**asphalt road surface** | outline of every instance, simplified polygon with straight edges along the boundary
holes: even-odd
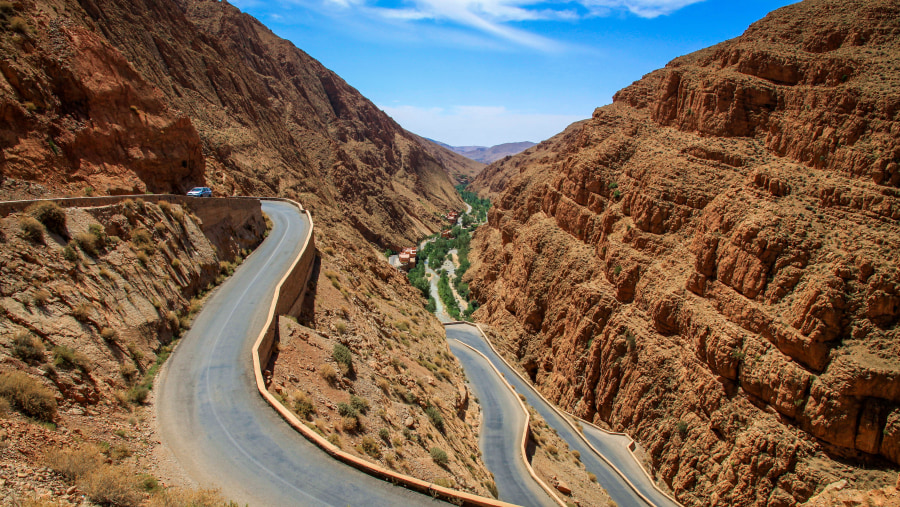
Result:
[[[645,506],[650,505],[633,490],[621,476],[592,450],[570,425],[539,396],[530,385],[522,381],[497,355],[474,326],[467,324],[445,324],[448,339],[458,340],[471,346],[486,355],[515,389],[526,397],[526,401],[530,404],[572,449],[580,452],[582,462],[587,470],[595,474],[599,482],[607,491],[612,499],[620,506]],[[677,506],[670,499],[657,491],[644,473],[639,468],[635,469],[635,465],[639,466],[628,453],[617,452],[610,455],[603,455],[628,475],[628,479],[646,496],[658,506],[672,507]],[[624,465],[626,457],[630,466],[620,466],[619,460]],[[602,439],[602,435],[592,434],[594,438]],[[603,452],[603,448],[595,446],[599,451]]]
[[[483,420],[480,432],[479,444],[485,464],[493,474],[500,500],[525,506],[558,506],[530,475],[522,457],[522,445],[521,441],[525,427],[525,416],[515,394],[511,392],[484,357],[454,339],[448,339],[451,350],[463,365],[474,394],[478,399],[483,411]]]
[[[374,478],[332,459],[296,432],[267,405],[257,391],[249,352],[266,319],[276,285],[300,250],[310,225],[307,218],[287,203],[263,202],[263,209],[275,223],[269,237],[211,297],[165,366],[158,382],[157,410],[163,440],[190,476],[202,486],[219,488],[226,498],[253,506],[374,506],[439,505],[431,498]]]

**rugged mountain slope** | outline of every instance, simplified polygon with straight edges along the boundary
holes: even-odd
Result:
[[[152,374],[172,349],[172,341],[182,334],[201,305],[205,292],[224,279],[239,260],[264,238],[266,228],[260,208],[251,201],[224,203],[203,200],[192,210],[178,204],[144,202],[139,199],[122,203],[64,210],[64,224],[25,237],[22,225],[32,219],[27,211],[0,218],[0,440],[0,465],[4,470],[0,504],[18,506],[17,500],[49,491],[74,502],[86,493],[94,501],[99,488],[89,489],[83,476],[77,479],[79,489],[71,488],[71,479],[43,471],[48,464],[60,470],[49,456],[59,450],[103,446],[113,474],[124,476],[118,484],[107,483],[109,492],[121,487],[130,498],[143,496],[134,483],[135,469],[152,474],[149,452],[157,438],[146,421],[150,412],[142,406],[154,381]]]
[[[319,200],[343,213],[368,239],[392,246],[401,238],[411,241],[439,222],[434,212],[461,205],[440,164],[408,133],[335,74],[228,3],[206,0],[122,2],[114,0],[18,2],[7,17],[23,17],[28,27],[4,39],[2,98],[5,119],[2,174],[7,178],[42,184],[57,192],[75,192],[88,185],[100,193],[139,190],[161,191],[180,190],[205,181],[219,193],[280,195]]]
[[[439,228],[442,211],[464,208],[444,167],[420,143],[335,74],[228,3],[209,0],[24,0],[0,3],[0,74],[0,199],[67,194],[180,191],[205,182],[219,195],[250,194],[295,198],[312,211],[320,256],[299,324],[302,333],[347,346],[358,364],[368,358],[372,330],[380,330],[394,362],[391,379],[406,386],[402,391],[381,390],[375,375],[334,378],[340,396],[319,406],[320,414],[331,416],[352,391],[370,396],[372,424],[361,431],[346,427],[339,417],[322,430],[339,433],[349,447],[366,444],[368,456],[411,473],[489,495],[488,474],[478,456],[477,436],[470,419],[479,413],[476,400],[456,407],[462,370],[446,349],[439,323],[419,307],[419,294],[379,253],[386,248],[398,249]],[[404,394],[417,427],[441,426],[420,439],[376,440],[377,455],[367,440],[379,434],[376,416],[392,414]],[[443,444],[448,454],[448,468],[439,472],[416,463],[431,463],[426,442]],[[290,381],[300,375],[289,363],[273,365],[294,396],[314,386]],[[83,328],[66,342],[75,350],[95,348],[93,328]],[[28,448],[41,428],[26,422],[15,448]],[[28,297],[28,285],[14,284],[6,297],[18,300]],[[121,335],[135,332],[127,320],[109,327]],[[2,329],[0,344],[12,344],[14,330]],[[25,266],[38,261],[44,252],[23,257]],[[87,276],[89,284],[103,283],[101,276]],[[141,293],[151,299],[155,288],[146,286]],[[37,452],[29,464],[42,466]],[[406,423],[394,413],[390,423]]]
[[[900,105],[900,9],[895,2],[811,0],[773,12],[738,38],[675,60],[618,93],[613,104],[524,154],[487,167],[473,185],[495,199],[489,223],[473,240],[471,289],[483,305],[476,317],[491,324],[509,352],[548,396],[580,416],[632,433],[649,450],[660,477],[685,504],[795,505],[837,478],[849,478],[856,488],[894,483],[900,456],[900,275],[897,268],[900,249],[900,123],[896,120]]]

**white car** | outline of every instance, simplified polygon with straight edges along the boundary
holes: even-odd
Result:
[[[199,197],[211,197],[212,193],[211,189],[207,187],[195,187],[188,191],[186,196]]]

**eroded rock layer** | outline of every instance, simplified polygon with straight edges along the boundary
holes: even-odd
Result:
[[[650,452],[659,477],[687,505],[795,505],[838,478],[851,478],[859,489],[894,482],[900,457],[900,274],[897,269],[900,246],[900,121],[900,67],[900,5],[886,1],[808,1],[778,10],[751,26],[741,37],[678,59],[618,93],[612,105],[597,109],[592,117],[514,158],[489,166],[473,185],[495,199],[488,223],[473,239],[472,292],[483,305],[475,316],[498,331],[504,346],[548,397],[576,415],[632,433]]]

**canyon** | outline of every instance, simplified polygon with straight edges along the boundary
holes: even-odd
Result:
[[[334,73],[227,2],[204,0],[123,1],[25,0],[0,3],[0,117],[0,200],[183,192],[196,185],[210,186],[214,196],[287,196],[313,211],[318,256],[307,296],[283,327],[284,347],[268,370],[271,390],[292,404],[300,397],[311,398],[323,429],[339,435],[347,449],[377,463],[490,496],[491,478],[479,456],[477,433],[478,402],[467,398],[464,411],[456,407],[463,371],[448,350],[439,323],[422,309],[419,295],[380,253],[405,246],[441,227],[440,213],[464,207],[450,177],[452,162],[464,168],[472,161],[421,140],[403,129]],[[261,238],[266,228],[258,215],[252,241],[230,246],[227,216],[203,216],[171,196],[163,211],[150,194],[123,204],[86,202],[66,209],[73,229],[54,233],[45,243],[28,241],[23,228],[31,214],[24,209],[4,209],[2,252],[11,258],[0,273],[4,314],[0,319],[0,372],[22,369],[51,394],[60,409],[45,426],[11,409],[0,436],[4,483],[16,498],[71,491],[71,481],[45,467],[58,448],[105,450],[103,459],[148,473],[165,486],[192,484],[177,468],[161,466],[159,437],[153,431],[153,392],[142,376],[170,353],[173,329],[183,332],[213,283],[228,275]],[[68,323],[66,328],[35,329],[45,351],[60,346],[80,352],[79,365],[102,356],[108,360],[93,368],[63,370],[56,384],[38,364],[25,369],[16,357],[17,336],[38,323],[36,315]],[[118,239],[87,255],[91,269],[71,267],[67,246],[84,259],[79,246],[67,243],[91,224],[98,237]],[[105,294],[120,268],[135,279],[134,295],[153,304],[140,306],[134,316],[114,303],[122,294]],[[181,237],[201,224],[212,232],[209,257],[188,277],[193,244]],[[367,428],[351,428],[339,412],[352,393],[364,394],[371,407]],[[423,439],[387,441],[379,437],[382,414],[393,424],[423,428]],[[305,371],[291,364],[312,343],[320,354],[307,393],[295,384]],[[436,466],[424,445],[426,434],[447,450],[447,467]],[[355,360],[359,374],[339,369],[331,353],[340,344]],[[369,346],[388,347],[394,362],[370,365]],[[389,366],[397,391],[380,388],[373,373]],[[131,229],[146,230],[157,246],[147,243],[131,248]],[[49,307],[32,304],[34,288],[47,285]],[[104,313],[77,304],[80,293],[97,297]],[[148,389],[130,399],[131,379]],[[120,347],[100,336],[127,337]],[[182,236],[162,240],[167,228]],[[142,339],[129,350],[126,341]],[[371,439],[383,452],[373,453]],[[387,451],[403,448],[402,457]]]
[[[490,326],[492,338],[548,398],[573,414],[617,431],[627,431],[648,451],[656,478],[685,505],[799,505],[831,483],[845,478],[858,491],[895,485],[900,454],[900,345],[896,324],[900,315],[900,189],[900,136],[897,56],[900,52],[900,10],[894,2],[809,0],[771,12],[739,37],[676,59],[617,93],[613,102],[549,140],[485,168],[470,187],[493,201],[488,224],[474,235],[466,280],[481,306],[474,317]]]

